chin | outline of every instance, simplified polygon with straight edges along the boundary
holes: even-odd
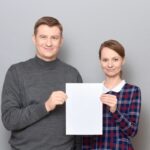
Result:
[[[56,59],[56,55],[50,55],[52,56],[47,56],[44,58],[51,60]]]
[[[110,78],[114,78],[120,76],[119,74],[105,74],[106,76]]]

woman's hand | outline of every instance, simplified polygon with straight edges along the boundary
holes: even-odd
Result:
[[[117,99],[115,95],[107,94],[102,94],[100,98],[101,102],[104,104],[105,104],[110,107],[110,112],[114,113],[116,111],[117,107]]]

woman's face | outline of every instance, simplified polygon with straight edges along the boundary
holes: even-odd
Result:
[[[122,69],[122,65],[124,64],[124,58],[121,57],[118,53],[111,49],[106,47],[104,47],[101,52],[101,55],[100,62],[105,75],[107,76],[105,77],[112,77],[110,78],[120,76],[120,73]]]

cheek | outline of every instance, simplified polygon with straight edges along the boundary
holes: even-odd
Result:
[[[107,72],[107,67],[105,65],[101,65],[101,69],[105,72]]]
[[[61,41],[58,41],[56,44],[57,47],[61,47],[62,44]]]
[[[37,41],[36,43],[36,47],[37,45],[38,47],[42,45],[42,42],[41,41]]]
[[[103,70],[104,69],[104,65],[101,63],[100,62],[100,66]]]
[[[120,64],[117,66],[118,70],[122,70],[122,64]]]
[[[100,65],[103,69],[105,67],[103,66],[107,66],[106,65],[104,62],[100,61]]]
[[[103,63],[102,62],[101,66],[103,69],[107,68],[107,64]]]

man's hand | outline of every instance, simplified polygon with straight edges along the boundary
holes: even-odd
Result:
[[[53,92],[52,93],[48,99],[45,103],[45,105],[47,112],[51,111],[55,109],[57,105],[61,105],[64,104],[65,100],[66,102],[67,96],[63,91],[55,91]]]

